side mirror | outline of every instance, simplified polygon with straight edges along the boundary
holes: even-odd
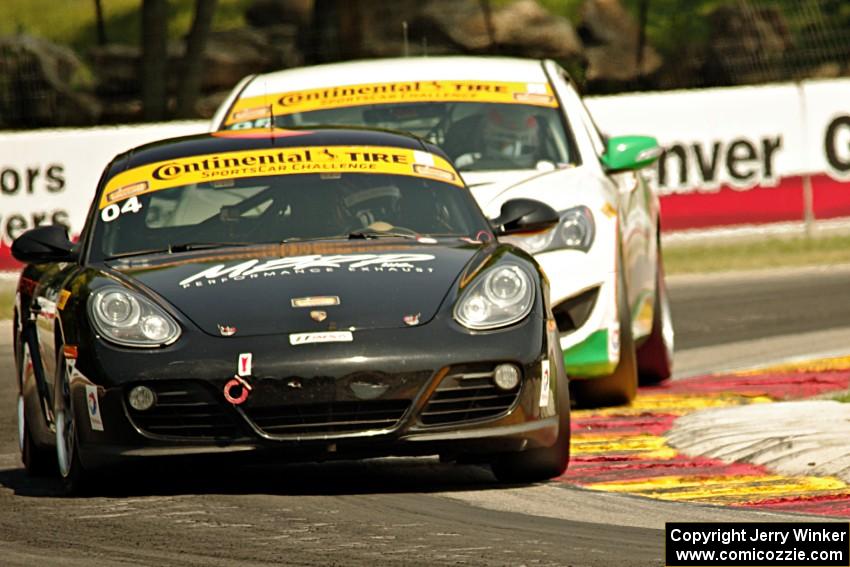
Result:
[[[617,136],[608,139],[606,151],[601,160],[606,169],[610,173],[640,169],[651,164],[658,159],[662,153],[662,149],[654,137],[644,136]]]
[[[489,220],[497,235],[518,234],[528,232],[536,232],[546,230],[555,226],[560,220],[558,213],[550,206],[542,202],[530,199],[521,198],[509,200],[502,204],[499,217]]]
[[[35,264],[55,262],[64,262],[75,261],[77,256],[72,243],[68,238],[66,228],[58,225],[51,225],[35,228],[27,231],[12,242],[11,251],[14,258],[21,262]]]

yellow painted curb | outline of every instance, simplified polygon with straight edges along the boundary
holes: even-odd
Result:
[[[683,415],[697,410],[710,408],[752,404],[757,403],[769,403],[773,401],[769,396],[724,393],[716,394],[691,395],[673,394],[657,394],[641,395],[629,406],[614,407],[595,410],[574,410],[572,414],[574,418],[579,418],[594,416],[631,416],[649,413],[661,413],[675,415]]]
[[[609,453],[640,453],[635,457],[651,459],[672,459],[678,452],[666,445],[666,439],[660,436],[646,435],[612,436],[608,435],[578,435],[573,438],[570,451],[574,455]]]
[[[767,373],[784,372],[822,372],[829,371],[850,370],[850,356],[843,356],[824,359],[815,359],[798,362],[782,364],[761,368],[734,372],[732,375],[741,376],[749,376]]]
[[[573,433],[571,451],[574,456],[596,456],[611,455],[616,462],[618,456],[626,462],[635,463],[648,460],[671,460],[683,454],[667,445],[667,439],[662,435],[643,434],[639,432],[639,420],[631,431],[616,430],[617,419],[644,416],[651,420],[653,415],[679,416],[705,409],[775,402],[769,396],[757,393],[727,392],[659,393],[641,394],[632,405],[596,410],[578,410],[571,412],[575,420],[588,419],[587,424],[580,424]],[[608,492],[625,493],[662,500],[692,502],[707,504],[756,504],[761,501],[779,498],[805,498],[815,496],[850,496],[850,485],[835,477],[796,477],[774,474],[731,476],[719,471],[717,476],[674,475],[623,481],[609,481],[584,484],[585,488]],[[752,376],[774,372],[850,370],[850,356],[777,366],[734,374],[740,376]],[[611,419],[615,426],[614,430],[606,431],[607,424],[594,430],[593,418]]]
[[[841,480],[830,477],[788,477],[776,475],[752,475],[750,476],[728,476],[710,477],[668,476],[634,481],[618,482],[605,482],[586,485],[592,489],[613,492],[637,494],[663,500],[678,501],[698,501],[708,503],[720,503],[732,500],[738,503],[751,502],[778,496],[810,495],[814,493],[844,491],[849,487]]]

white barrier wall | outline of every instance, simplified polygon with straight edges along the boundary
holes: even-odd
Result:
[[[803,84],[803,90],[805,110],[806,134],[812,137],[807,142],[806,160],[812,171],[822,171],[839,180],[850,181],[850,79],[823,81],[808,81]]]
[[[850,80],[806,81],[801,86],[804,128],[802,133],[808,170],[813,173],[810,180],[813,215],[817,218],[830,218],[850,215]]]
[[[658,138],[665,151],[655,166],[656,179],[662,199],[662,228],[670,230],[803,219],[802,174],[808,172],[800,89],[796,84],[765,86],[634,94],[610,97],[588,98],[588,104],[602,130],[610,135],[629,134],[649,134]]]
[[[659,161],[658,178],[662,194],[669,194],[718,191],[723,185],[745,190],[758,185],[775,186],[781,171],[784,176],[802,174],[806,169],[803,142],[798,135],[802,128],[798,87],[791,85],[744,87],[695,91],[679,91],[596,98],[589,98],[587,103],[602,130],[611,135],[650,133],[668,150],[665,159]]]
[[[7,245],[22,232],[32,227],[55,222],[68,225],[74,233],[78,233],[82,227],[100,177],[106,165],[118,154],[136,146],[163,138],[203,132],[207,127],[206,121],[194,121],[152,125],[12,132],[0,134],[0,241]]]
[[[587,99],[601,130],[613,135],[640,133],[655,135],[666,151],[655,167],[662,204],[662,228],[668,230],[803,220],[807,214],[815,218],[850,216],[850,125],[850,79],[761,86],[635,94]],[[813,195],[807,206],[805,191]]]

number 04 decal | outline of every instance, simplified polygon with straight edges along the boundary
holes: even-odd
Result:
[[[101,217],[104,222],[111,222],[118,218],[121,214],[128,213],[137,213],[142,209],[142,205],[136,195],[126,200],[124,204],[119,207],[117,203],[109,205],[101,210]]]

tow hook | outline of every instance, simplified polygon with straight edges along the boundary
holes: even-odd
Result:
[[[234,405],[240,405],[246,401],[253,387],[244,379],[237,375],[225,384],[223,391],[224,396],[227,401]]]

